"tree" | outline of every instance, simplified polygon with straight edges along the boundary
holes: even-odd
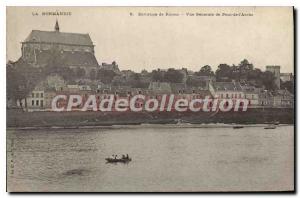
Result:
[[[172,83],[182,83],[184,75],[181,71],[176,70],[172,68],[168,69],[164,76],[164,81]]]
[[[262,82],[266,89],[269,90],[276,90],[277,88],[276,84],[275,83],[275,77],[273,73],[268,71],[264,71],[266,72],[263,72],[261,78],[262,78]]]
[[[112,83],[114,86],[118,86],[126,84],[126,79],[124,77],[120,75],[117,75],[113,77]]]
[[[245,59],[241,61],[239,65],[239,81],[240,79],[244,79],[248,80],[248,76],[251,71],[253,71],[253,64],[249,63],[247,59]]]
[[[232,71],[230,66],[226,64],[220,64],[218,67],[217,71],[216,69],[216,80],[219,81],[230,81],[232,76],[232,74],[231,76]]]
[[[212,71],[211,66],[207,65],[206,65],[202,67],[199,72],[195,72],[195,75],[200,76],[214,76],[214,72]]]
[[[163,82],[164,80],[164,74],[161,70],[157,69],[159,70],[153,70],[151,74],[151,77],[153,81]]]
[[[112,83],[112,82],[114,78],[117,74],[114,71],[110,70],[101,69],[97,71],[96,79],[99,79],[102,83],[107,84]]]
[[[248,63],[250,62],[246,59],[245,59],[241,61],[239,65],[240,68],[242,72],[246,71],[250,71],[254,69],[253,64],[252,63]]]
[[[12,67],[13,66],[7,66],[7,85],[6,89],[7,93],[7,98],[13,99],[15,103],[17,100],[21,100],[26,98],[27,94],[27,91],[25,86],[27,83],[25,77],[17,69]]]
[[[7,65],[7,97],[16,101],[19,100],[25,100],[25,106],[23,107],[27,108],[27,103],[26,99],[28,95],[35,87],[41,80],[45,78],[45,75],[40,71],[43,71],[39,68],[37,68],[33,67],[25,62],[21,59],[18,60],[18,61],[12,64]]]
[[[282,82],[281,80],[281,86],[280,84],[282,90],[283,89],[287,89],[290,93],[294,94],[294,81],[290,81]]]

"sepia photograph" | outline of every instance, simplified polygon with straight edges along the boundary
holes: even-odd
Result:
[[[142,7],[26,6],[6,6],[6,192],[13,192],[295,192],[295,100],[294,7],[222,7],[178,6]]]

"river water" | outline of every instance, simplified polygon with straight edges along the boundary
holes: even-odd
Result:
[[[280,126],[275,129],[266,130],[261,126],[257,126],[234,129],[230,127],[217,127],[211,126],[198,128],[194,126],[189,127],[158,125],[153,126],[124,126],[103,128],[67,129],[53,129],[25,130],[7,129],[7,179],[8,191],[128,191],[242,191],[260,191],[293,190],[294,160],[294,126]],[[129,164],[107,164],[104,159],[114,154],[127,154],[133,159]]]

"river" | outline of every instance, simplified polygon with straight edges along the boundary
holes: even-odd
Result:
[[[294,126],[280,126],[275,129],[266,130],[261,126],[254,126],[237,129],[230,127],[216,127],[212,126],[204,127],[187,126],[187,127],[160,125],[153,127],[147,126],[126,126],[99,128],[65,129],[43,129],[33,130],[7,129],[7,173],[8,191],[94,191],[99,192],[110,191],[163,191],[253,191],[293,190],[294,172]],[[132,160],[129,164],[107,164],[105,158],[115,154],[119,155],[128,153]]]

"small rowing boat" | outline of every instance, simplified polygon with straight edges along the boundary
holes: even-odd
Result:
[[[233,129],[237,129],[244,128],[243,126],[233,126]]]
[[[106,163],[119,163],[117,162],[123,163],[127,163],[133,160],[127,156],[126,157],[118,158],[114,157],[116,158],[106,158],[104,159],[108,162]]]
[[[276,126],[268,126],[263,129],[276,129]]]

